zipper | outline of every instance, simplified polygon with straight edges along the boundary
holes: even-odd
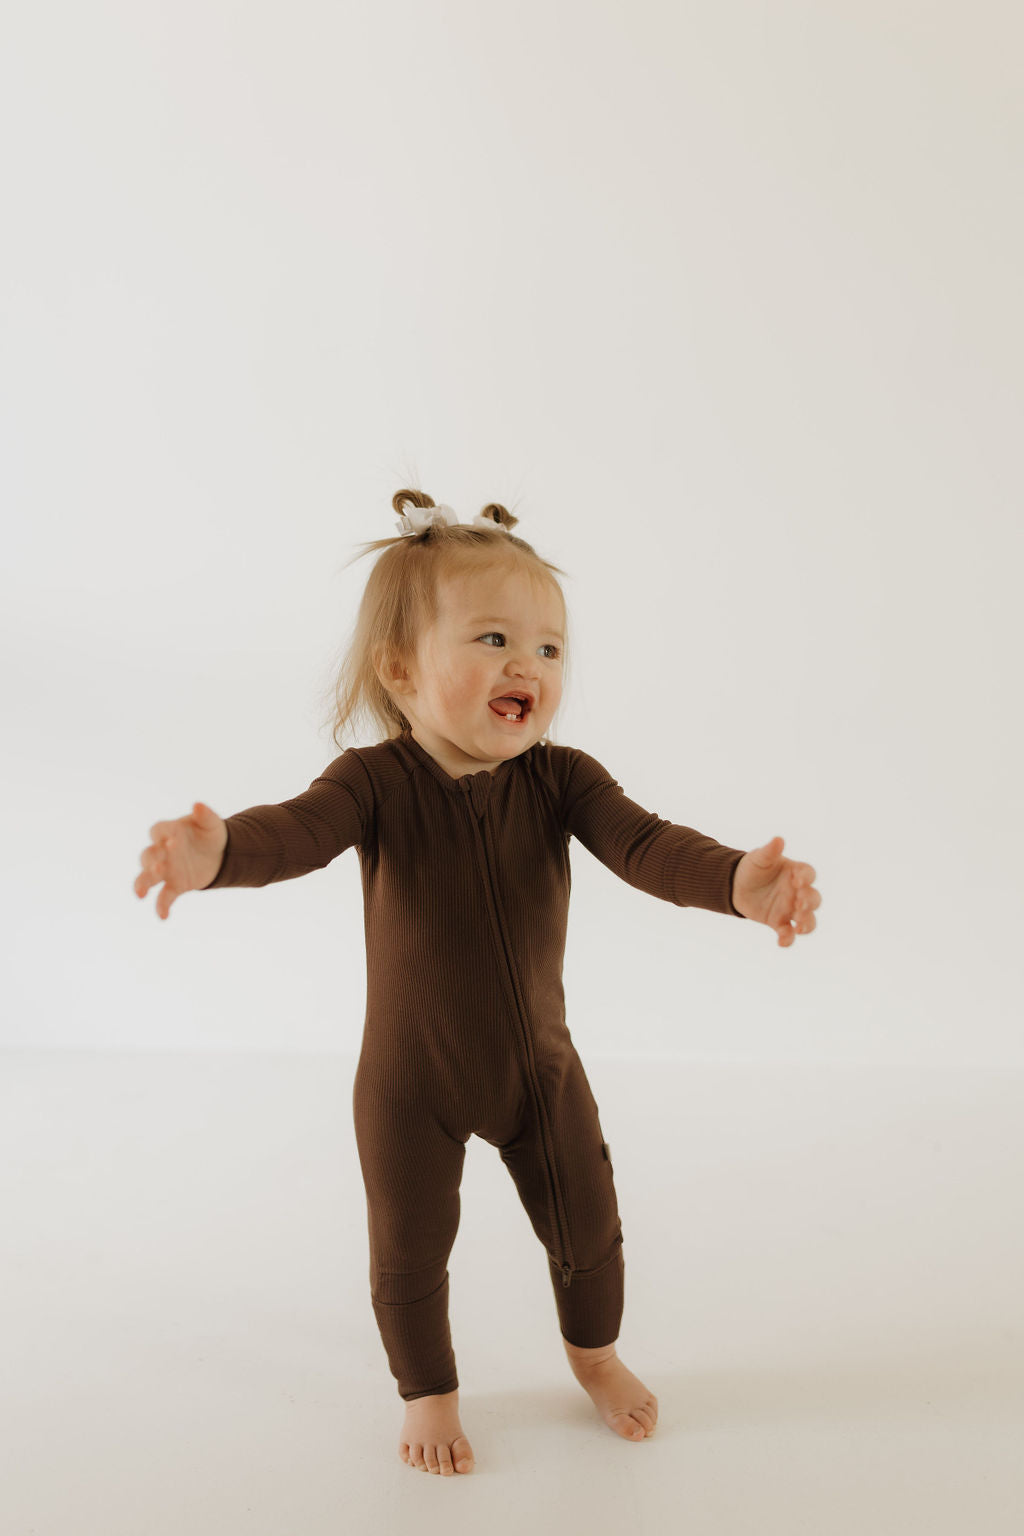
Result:
[[[486,787],[482,787],[481,801],[478,805],[471,781],[463,785],[469,794],[467,805],[484,874],[492,923],[497,933],[505,965],[505,973],[513,999],[515,1016],[518,1020],[525,1054],[528,1081],[535,1101],[550,1189],[553,1203],[561,1257],[555,1256],[562,1275],[562,1287],[570,1287],[573,1269],[561,1194],[557,1179],[545,1108],[536,1076],[528,1029],[514,977],[512,962],[499,914],[497,889],[492,877],[491,863],[487,847],[485,815],[486,809]]]

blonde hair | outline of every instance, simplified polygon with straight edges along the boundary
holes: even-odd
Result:
[[[499,503],[488,503],[480,515],[505,529],[435,523],[420,532],[367,541],[344,568],[371,551],[384,551],[370,571],[352,630],[341,648],[341,657],[327,692],[330,700],[323,724],[331,726],[333,744],[343,750],[342,732],[364,714],[381,740],[396,738],[409,722],[379,676],[378,666],[406,665],[413,656],[421,633],[438,617],[438,586],[443,579],[502,570],[524,573],[538,584],[548,584],[557,591],[566,619],[562,654],[564,687],[568,654],[568,616],[564,595],[555,575],[568,574],[539,556],[530,544],[510,532],[520,521]],[[437,505],[429,495],[417,489],[402,489],[391,499],[397,514],[407,502],[420,509]]]

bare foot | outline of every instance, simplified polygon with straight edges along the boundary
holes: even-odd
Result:
[[[462,1430],[458,1407],[458,1388],[449,1393],[427,1395],[407,1402],[405,1418],[399,1444],[399,1457],[409,1465],[441,1476],[472,1472],[474,1464],[472,1448]]]
[[[657,1425],[658,1409],[657,1399],[617,1356],[613,1345],[601,1350],[578,1350],[563,1339],[574,1374],[590,1396],[605,1422],[624,1438],[638,1441],[653,1434]]]

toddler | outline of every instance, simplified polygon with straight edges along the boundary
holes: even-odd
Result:
[[[658,1399],[616,1354],[625,1291],[622,1237],[610,1156],[590,1086],[566,1025],[562,973],[570,887],[569,839],[574,836],[626,883],[664,900],[765,923],[785,948],[816,927],[815,870],[783,856],[781,836],[748,853],[656,816],[631,800],[603,766],[580,749],[553,744],[545,735],[562,697],[568,621],[557,569],[511,531],[519,520],[492,502],[468,525],[422,492],[406,490],[393,497],[399,536],[372,542],[362,550],[383,550],[368,579],[339,684],[336,728],[365,708],[383,737],[374,746],[346,749],[296,798],[221,817],[199,801],[187,816],[153,825],[134,887],[139,897],[162,882],[155,905],[162,920],[183,892],[268,884],[320,870],[352,845],[358,848],[364,904],[367,982],[363,1039],[352,1091],[356,1138],[367,1201],[371,1300],[387,1359],[406,1409],[398,1453],[408,1465],[443,1475],[471,1472],[475,1457],[459,1417],[457,1373],[448,1320],[448,1259],[457,1232],[465,1145],[474,1133],[498,1149],[546,1254],[563,1343],[573,1372],[612,1431],[639,1442],[656,1430]]]

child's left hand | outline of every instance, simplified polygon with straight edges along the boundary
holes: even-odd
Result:
[[[779,947],[787,947],[793,944],[797,935],[811,932],[817,925],[812,910],[820,906],[821,896],[813,884],[817,874],[811,865],[783,857],[784,838],[776,836],[763,846],[746,852],[734,871],[732,898],[734,906],[746,918],[761,922],[777,930]]]

